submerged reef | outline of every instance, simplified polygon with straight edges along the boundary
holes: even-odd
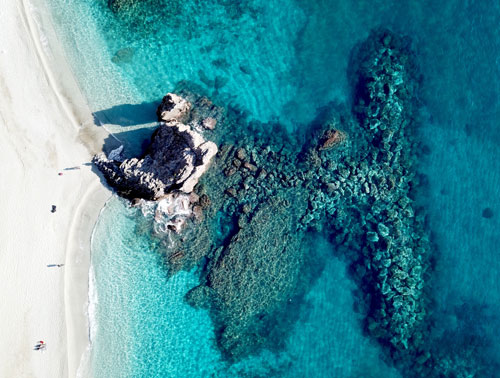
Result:
[[[444,336],[434,337],[431,331],[431,294],[429,288],[431,248],[423,212],[414,200],[418,182],[416,171],[418,144],[414,137],[419,74],[407,40],[387,30],[375,30],[353,53],[349,77],[353,90],[352,108],[331,105],[305,132],[289,133],[279,125],[248,122],[237,110],[220,108],[205,97],[186,90],[165,97],[157,112],[162,124],[153,136],[151,146],[143,157],[121,162],[98,156],[93,160],[111,185],[127,198],[139,197],[151,200],[169,197],[168,207],[191,192],[185,206],[192,208],[192,226],[168,235],[169,245],[165,252],[170,274],[199,265],[201,274],[200,284],[187,294],[186,299],[194,307],[208,308],[215,324],[217,345],[228,360],[236,361],[263,348],[279,348],[296,318],[301,300],[321,271],[322,257],[311,246],[310,240],[319,234],[326,236],[332,244],[332,252],[346,260],[362,294],[366,333],[378,340],[392,361],[409,377],[460,377],[489,376],[476,349],[453,355],[438,346]]]

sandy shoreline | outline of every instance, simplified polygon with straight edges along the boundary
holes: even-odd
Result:
[[[0,136],[1,144],[0,157],[4,163],[3,176],[0,182],[1,234],[0,272],[2,277],[0,309],[0,377],[75,377],[88,343],[88,321],[87,317],[89,253],[91,233],[99,212],[109,195],[88,163],[92,154],[100,150],[106,134],[103,129],[94,126],[92,116],[67,64],[50,23],[50,17],[40,6],[34,7],[26,0],[0,0],[0,20],[2,27],[0,38]],[[47,350],[42,352],[32,350],[38,340],[46,341]],[[57,206],[56,213],[50,212],[53,205]],[[62,267],[50,267],[54,264],[66,264]],[[65,170],[76,165],[79,169]]]

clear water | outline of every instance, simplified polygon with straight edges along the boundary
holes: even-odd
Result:
[[[435,333],[454,328],[464,332],[480,332],[470,324],[479,324],[485,343],[493,342],[489,350],[493,357],[500,360],[500,343],[495,342],[495,330],[500,327],[500,261],[497,248],[500,243],[500,55],[500,5],[493,0],[405,1],[290,0],[202,1],[193,0],[169,2],[172,8],[168,21],[161,25],[126,27],[114,18],[103,0],[46,0],[74,71],[97,119],[116,133],[130,149],[137,148],[154,118],[155,103],[182,80],[193,82],[222,104],[241,108],[249,117],[264,122],[278,120],[290,129],[305,127],[315,116],[317,109],[333,101],[349,101],[350,95],[346,73],[352,47],[364,39],[372,28],[381,25],[411,36],[423,75],[421,137],[428,148],[418,168],[428,176],[428,187],[421,201],[430,216],[430,227],[439,250],[434,277],[438,322]],[[358,316],[353,310],[353,288],[342,263],[332,258],[308,296],[308,302],[282,354],[264,353],[234,366],[225,366],[213,345],[212,326],[208,315],[183,303],[183,294],[196,283],[196,272],[184,272],[167,279],[162,262],[147,235],[134,235],[135,216],[116,198],[108,204],[96,228],[92,250],[98,300],[92,366],[96,377],[144,376],[192,377],[217,376],[252,376],[386,377],[397,374],[378,357],[379,347],[362,335]],[[134,53],[117,63],[113,57],[121,48]],[[493,210],[492,219],[481,216],[484,208]]]
[[[199,283],[195,272],[182,272],[169,279],[163,267],[161,254],[148,237],[137,233],[135,219],[139,215],[116,197],[109,201],[100,217],[93,237],[92,248],[92,261],[97,301],[95,319],[92,331],[94,336],[92,354],[92,368],[95,377],[113,377],[156,376],[160,372],[165,372],[165,376],[175,373],[179,376],[207,376],[210,371],[218,367],[218,356],[212,351],[211,344],[212,331],[209,317],[205,310],[196,310],[185,303],[183,297],[184,293]]]
[[[114,196],[108,203],[101,214],[93,236],[92,259],[97,311],[93,323],[92,371],[95,377],[210,377],[235,377],[260,376],[295,377],[312,376],[329,377],[333,376],[354,377],[378,372],[385,377],[398,377],[397,373],[379,361],[379,346],[362,336],[359,326],[362,316],[353,313],[352,291],[356,288],[347,276],[345,264],[332,258],[306,299],[305,311],[296,325],[284,351],[276,355],[267,351],[231,366],[223,361],[215,344],[212,324],[207,311],[194,309],[184,301],[184,294],[199,283],[196,271],[179,273],[168,279],[158,246],[145,234],[140,235],[135,218],[139,215],[123,201]],[[322,240],[316,246],[328,251],[332,247]],[[334,340],[344,340],[341,344]]]

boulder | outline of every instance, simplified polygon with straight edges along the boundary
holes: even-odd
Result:
[[[339,130],[334,129],[330,129],[325,131],[321,137],[320,136],[318,147],[319,150],[325,150],[330,149],[343,142],[346,138],[346,134],[343,132]]]
[[[205,129],[212,130],[214,129],[217,123],[217,121],[215,118],[211,117],[206,117],[202,122],[202,124]]]
[[[177,95],[172,93],[168,93],[163,99],[157,111],[158,121],[166,121],[166,122],[174,120],[180,122],[185,120],[188,116],[189,112],[191,108],[191,103],[181,97]]]

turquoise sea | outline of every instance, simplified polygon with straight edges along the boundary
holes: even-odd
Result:
[[[424,183],[419,200],[429,218],[427,223],[435,249],[432,274],[433,306],[432,334],[448,349],[458,349],[474,343],[492,367],[500,363],[500,176],[500,5],[494,0],[403,1],[305,0],[171,0],[126,1],[137,5],[131,13],[113,13],[107,0],[44,0],[79,84],[99,124],[112,131],[125,146],[127,154],[136,155],[155,124],[155,110],[163,95],[179,88],[195,85],[219,104],[236,109],[248,120],[283,124],[290,133],[307,127],[321,108],[331,103],[350,103],[352,96],[348,78],[351,50],[380,25],[410,38],[422,76],[419,103],[418,135],[424,147],[419,154],[418,169]],[[200,282],[197,268],[170,275],[161,255],[165,246],[152,237],[139,212],[128,207],[123,199],[114,196],[102,211],[92,238],[92,339],[91,368],[94,377],[402,377],[378,344],[363,332],[362,316],[357,310],[356,284],[350,279],[346,263],[330,252],[333,247],[325,240],[316,240],[313,247],[327,256],[323,268],[298,309],[297,319],[280,350],[263,350],[232,365],[223,358],[214,341],[214,326],[207,311],[193,308],[183,300],[186,293]]]

